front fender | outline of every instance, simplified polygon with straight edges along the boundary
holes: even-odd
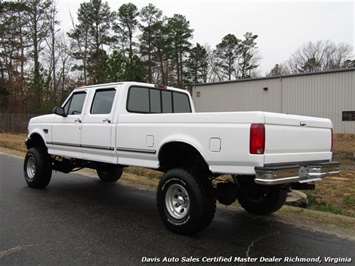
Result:
[[[47,148],[46,142],[44,134],[42,134],[38,132],[34,132],[30,134],[29,138],[25,140],[25,144],[28,150],[29,149],[32,147],[45,147]]]

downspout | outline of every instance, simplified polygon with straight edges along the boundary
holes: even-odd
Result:
[[[280,113],[284,113],[283,102],[283,81],[281,76],[279,79],[279,80],[281,84],[280,85],[280,109],[281,107]]]

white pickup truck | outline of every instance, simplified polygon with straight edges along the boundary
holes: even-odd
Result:
[[[339,164],[332,161],[332,122],[327,119],[263,112],[196,113],[189,93],[183,90],[134,82],[123,82],[81,87],[74,90],[61,107],[54,108],[54,114],[32,118],[29,123],[29,134],[26,143],[28,150],[24,162],[24,175],[28,186],[36,188],[44,188],[49,184],[53,170],[67,173],[85,167],[96,169],[100,180],[107,182],[115,182],[120,178],[123,168],[129,166],[138,166],[158,170],[164,173],[160,181],[157,192],[157,207],[163,222],[172,231],[182,234],[192,234],[205,228],[211,223],[215,213],[216,199],[223,204],[231,204],[237,199],[246,211],[258,214],[267,214],[278,210],[284,203],[291,187],[313,188],[312,182],[339,173]],[[216,177],[228,175],[230,179]]]

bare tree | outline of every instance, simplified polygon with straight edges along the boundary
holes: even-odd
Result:
[[[56,103],[61,102],[63,101],[66,96],[65,93],[65,88],[70,87],[69,80],[69,73],[70,73],[73,66],[74,59],[71,56],[70,48],[68,42],[64,33],[62,35],[58,35],[56,39],[56,53],[57,75],[56,73],[57,79],[56,84],[57,88]],[[58,99],[58,95],[60,95],[60,99]]]
[[[218,60],[216,57],[216,52],[207,44],[204,46],[207,51],[208,71],[207,81],[210,82],[218,82],[223,81],[223,76],[220,71],[219,68],[218,64]]]
[[[309,42],[301,46],[291,57],[286,63],[291,73],[298,73],[320,71],[335,69],[341,68],[345,61],[351,57],[352,47],[349,45],[344,43],[336,44],[334,42],[327,40],[329,41],[319,41],[315,43]]]

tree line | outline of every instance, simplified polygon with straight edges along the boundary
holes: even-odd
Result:
[[[283,63],[277,64],[267,74],[267,76],[276,76],[281,75],[302,73],[315,72],[346,68],[355,68],[355,61],[352,56],[352,47],[348,44],[342,43],[336,44],[329,40],[325,41],[309,42],[304,44],[293,53],[289,59]]]
[[[239,38],[233,34],[227,34],[214,48],[196,43],[192,44],[193,31],[185,15],[175,14],[171,17],[164,16],[162,11],[152,4],[139,9],[132,3],[123,4],[116,10],[112,10],[106,1],[98,0],[90,0],[81,4],[75,16],[71,14],[71,29],[67,32],[61,30],[55,0],[16,0],[0,2],[0,112],[25,112],[38,113],[47,112],[55,105],[61,103],[71,89],[82,84],[92,84],[122,81],[139,81],[151,83],[159,83],[184,88],[190,84],[249,78],[259,76],[258,71],[260,56],[257,45],[258,35],[248,31]],[[342,53],[337,53],[340,47],[336,46],[333,53],[329,52],[334,58],[324,65],[314,52],[304,59],[301,50],[299,56],[295,53],[288,63],[277,64],[267,75],[278,75],[295,71],[302,72],[322,70],[326,67],[335,68],[355,66],[355,61],[350,60],[351,46],[343,44]]]

